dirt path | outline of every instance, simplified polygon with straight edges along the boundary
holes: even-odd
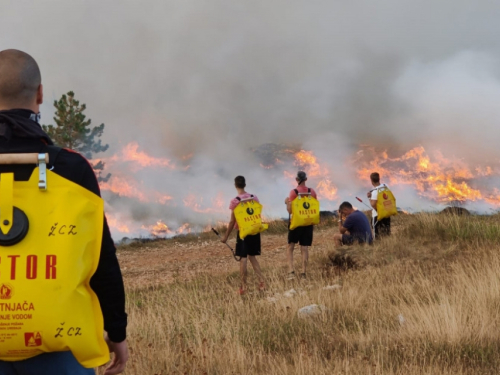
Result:
[[[125,248],[117,250],[118,257],[123,274],[126,287],[130,288],[147,287],[169,283],[176,279],[183,280],[188,280],[201,273],[233,272],[238,270],[238,266],[227,247],[215,239],[209,241],[183,242],[174,239],[166,241],[148,243],[139,248]],[[287,239],[286,234],[262,235],[262,254],[259,260],[262,266],[265,267],[270,264],[277,265],[286,265],[286,255]],[[316,248],[331,244],[333,235],[337,229],[330,228],[315,231],[312,252]],[[300,251],[295,250],[296,265],[299,261]],[[233,237],[229,242],[233,248],[235,241]]]

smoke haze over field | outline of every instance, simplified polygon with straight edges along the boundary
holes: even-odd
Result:
[[[331,169],[333,183],[339,188],[339,200],[366,191],[369,184],[361,181],[348,163],[362,144],[390,150],[390,154],[399,155],[419,145],[474,164],[499,163],[500,77],[500,3],[491,1],[350,1],[267,1],[235,2],[215,0],[205,1],[13,1],[0,0],[0,49],[15,48],[29,52],[41,67],[46,100],[42,108],[42,123],[50,123],[53,115],[52,101],[71,89],[88,108],[87,113],[96,125],[105,122],[104,141],[110,144],[109,157],[134,140],[149,154],[178,161],[191,154],[189,170],[140,171],[136,176],[142,187],[156,187],[175,197],[177,191],[190,192],[208,201],[222,191],[226,208],[228,198],[234,194],[230,183],[236,174],[244,174],[253,190],[263,193],[274,215],[283,215],[282,200],[291,186],[289,180],[259,168],[251,149],[267,143],[297,144],[313,153]],[[182,208],[120,201],[134,219],[183,217],[192,220]],[[417,205],[414,192],[406,192],[398,202],[404,206]],[[128,172],[117,167],[113,174]]]

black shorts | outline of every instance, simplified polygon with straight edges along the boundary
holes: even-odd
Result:
[[[242,240],[239,235],[239,230],[237,233],[236,248],[235,252],[237,256],[244,258],[248,256],[254,256],[261,255],[261,240],[260,233],[255,235],[248,235]]]
[[[298,243],[302,246],[311,246],[313,239],[313,225],[308,226],[298,227],[293,230],[288,230],[288,243],[294,243],[294,244]]]
[[[375,237],[379,237],[386,236],[390,235],[391,229],[391,222],[390,217],[382,219],[379,222],[375,216],[374,222],[375,221],[374,227]]]

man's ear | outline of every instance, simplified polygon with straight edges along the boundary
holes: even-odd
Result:
[[[43,86],[44,85],[40,84],[37,90],[36,103],[37,105],[41,105],[43,102]]]

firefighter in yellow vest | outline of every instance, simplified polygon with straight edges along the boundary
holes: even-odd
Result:
[[[288,279],[293,279],[295,276],[293,261],[293,253],[295,245],[299,243],[302,257],[302,271],[300,275],[302,279],[306,279],[307,266],[308,262],[309,248],[312,244],[313,238],[313,225],[308,225],[306,226],[300,226],[293,229],[289,228],[288,235],[288,249],[287,253],[288,269],[289,274]],[[292,214],[292,202],[296,199],[298,199],[300,194],[310,194],[314,199],[318,199],[315,190],[306,186],[307,176],[304,171],[299,171],[296,177],[297,187],[291,190],[288,197],[284,200],[287,206],[287,210],[290,215]]]
[[[389,236],[391,232],[391,216],[397,215],[396,201],[392,193],[387,185],[380,182],[380,174],[374,171],[370,176],[371,183],[374,188],[367,193],[367,196],[373,209],[372,212],[372,227],[376,238],[378,237]]]
[[[112,351],[115,355],[103,374],[114,375],[123,372],[128,356],[126,337],[127,319],[123,281],[116,255],[116,250],[105,218],[98,184],[92,168],[83,156],[70,150],[55,147],[39,124],[39,108],[43,101],[43,91],[40,71],[36,62],[29,54],[16,50],[0,51],[0,311],[0,375],[34,374],[39,375],[94,375],[93,368],[106,363]]]
[[[258,290],[265,291],[265,281],[258,261],[256,257],[261,255],[261,241],[260,232],[267,229],[267,225],[261,225],[256,234],[249,234],[243,237],[240,234],[240,229],[235,215],[235,211],[240,204],[247,202],[254,202],[260,205],[258,197],[254,195],[250,194],[245,191],[246,183],[244,176],[237,176],[234,181],[234,185],[238,194],[235,198],[231,200],[229,207],[231,211],[230,221],[225,236],[221,239],[222,243],[226,243],[233,229],[237,228],[235,256],[240,257],[240,268],[241,284],[238,293],[242,295],[246,294],[247,288],[247,259],[249,260],[259,280]],[[249,211],[250,217],[254,216],[253,209],[250,207],[246,210]],[[262,222],[259,216],[259,222]]]

